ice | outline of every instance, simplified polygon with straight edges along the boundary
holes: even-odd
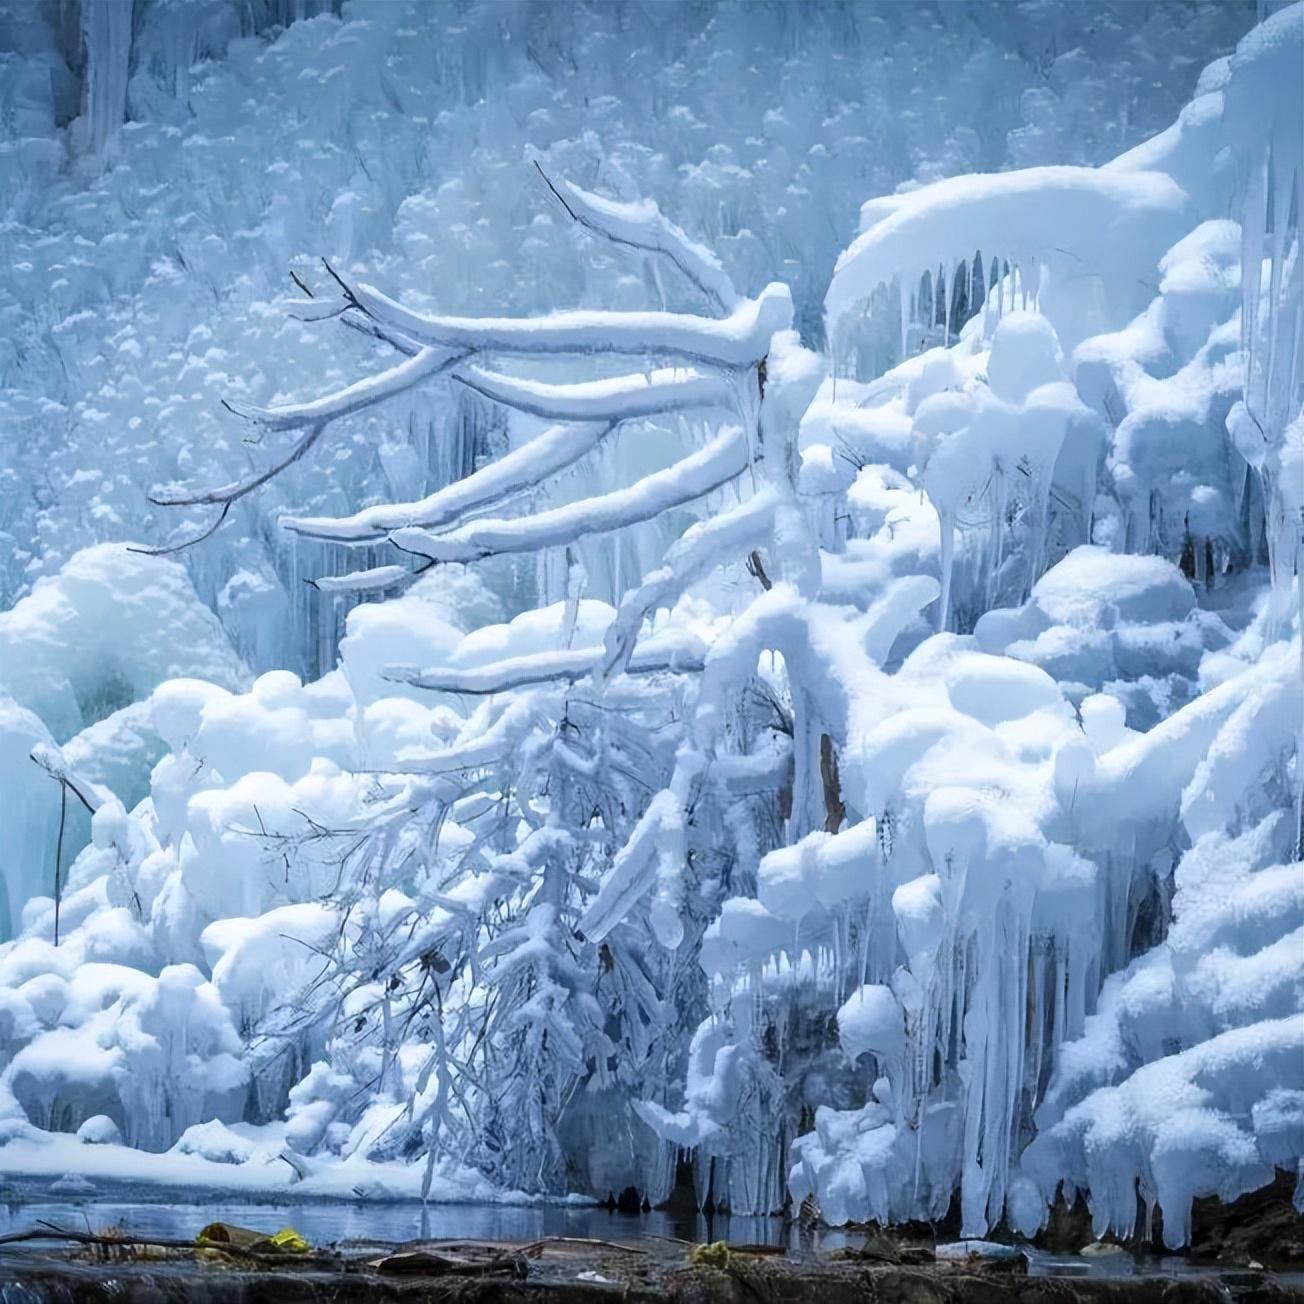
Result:
[[[0,616],[0,760],[13,801],[0,821],[1,870],[6,886],[7,923],[0,936],[12,935],[26,899],[53,891],[60,790],[28,758],[36,745],[66,741],[66,759],[90,780],[105,783],[132,804],[146,793],[149,771],[162,750],[148,723],[144,701],[155,686],[176,675],[197,674],[212,683],[234,688],[247,682],[248,673],[213,614],[201,604],[182,568],[173,562],[132,553],[122,545],[102,545],[77,553],[56,575],[39,582],[32,592]],[[64,871],[88,838],[83,808],[72,799],[62,850]]]
[[[742,1214],[814,1199],[827,1222],[940,1219],[958,1198],[966,1258],[1002,1223],[1033,1235],[1058,1194],[1085,1196],[1099,1236],[1160,1218],[1170,1247],[1188,1240],[1193,1200],[1249,1192],[1302,1162],[1300,593],[1301,417],[1298,66],[1304,6],[1281,7],[1225,53],[1254,16],[1233,6],[1147,9],[1109,0],[1092,26],[1046,6],[947,14],[814,8],[800,20],[731,2],[657,12],[464,5],[456,32],[406,3],[253,7],[245,31],[223,7],[151,3],[125,28],[114,6],[84,1],[70,24],[1,4],[0,203],[14,253],[0,273],[0,407],[13,456],[0,479],[0,782],[10,800],[0,826],[0,1165],[6,1173],[384,1199],[669,1192],[686,1158],[700,1199]]]
[[[1057,166],[990,175],[954,177],[901,196],[888,214],[862,212],[862,234],[839,258],[825,304],[833,340],[854,306],[899,274],[904,283],[941,259],[945,266],[972,259],[974,249],[1004,257],[1018,271],[1017,288],[1010,291],[1025,307],[1027,299],[1069,296],[1075,257],[1097,266],[1103,288],[1116,310],[1135,299],[1135,287],[1125,285],[1113,270],[1131,259],[1151,266],[1182,232],[1189,199],[1178,184],[1163,172],[1105,170]],[[1128,249],[1124,257],[1109,257],[1110,245]],[[1071,303],[1064,325],[1074,322],[1076,303]]]
[[[905,1045],[905,1020],[901,1005],[888,987],[873,984],[863,986],[851,995],[837,1012],[839,1043],[852,1061],[868,1051],[887,1064],[899,1056]]]
[[[55,575],[38,583],[32,592],[0,616],[0,676],[13,699],[39,714],[59,742],[121,708],[144,699],[157,684],[176,676],[195,675],[225,687],[241,687],[249,677],[213,614],[199,601],[183,569],[174,562],[135,554],[123,545],[101,545],[78,553]]]

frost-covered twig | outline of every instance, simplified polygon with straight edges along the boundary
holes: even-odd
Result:
[[[148,495],[149,501],[160,506],[218,505],[225,508],[256,490],[303,457],[315,444],[327,427],[327,422],[321,422],[310,427],[305,435],[293,446],[288,455],[264,470],[229,484],[205,490],[192,491],[156,486]]]
[[[113,798],[108,789],[78,774],[69,764],[60,749],[52,744],[38,743],[31,751],[30,758],[37,766],[68,789],[92,815]]]
[[[719,260],[713,252],[691,240],[684,231],[665,217],[655,202],[648,199],[631,202],[621,202],[605,198],[584,190],[564,178],[554,183],[536,159],[535,167],[551,191],[574,221],[612,242],[665,257],[721,311],[729,311],[738,300],[737,292]]]

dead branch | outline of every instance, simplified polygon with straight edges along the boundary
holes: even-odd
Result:
[[[845,808],[841,795],[840,779],[836,754],[834,750],[832,740],[828,734],[821,734],[820,745],[820,769],[826,810],[825,831],[829,833],[836,833],[841,826],[845,817]]]
[[[198,1244],[195,1240],[149,1236],[137,1236],[81,1232],[42,1222],[37,1227],[0,1235],[0,1246],[38,1241],[55,1241],[93,1246],[107,1250],[142,1247],[190,1251],[211,1250],[265,1262],[293,1262],[299,1264],[338,1263],[336,1255],[310,1254],[286,1254],[277,1250],[266,1251],[253,1247],[217,1242]]]

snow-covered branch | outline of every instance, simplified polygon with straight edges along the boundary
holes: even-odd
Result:
[[[547,720],[551,694],[546,689],[511,699],[490,726],[472,739],[461,741],[437,752],[415,751],[400,753],[399,760],[406,771],[421,774],[444,774],[487,767],[502,761],[514,751],[529,732],[541,722]]]
[[[331,595],[393,592],[413,582],[427,567],[412,570],[397,564],[382,566],[348,573],[338,576],[324,576],[306,580],[308,584],[320,592]]]
[[[553,182],[536,161],[535,165],[548,187],[576,222],[612,242],[665,257],[722,312],[732,310],[738,299],[738,294],[719,260],[711,250],[691,240],[684,231],[665,217],[655,202],[649,199],[627,202],[616,201],[588,192],[566,179]]]
[[[281,518],[282,527],[306,537],[355,544],[383,540],[390,532],[408,527],[436,529],[474,511],[532,489],[549,476],[573,464],[599,444],[613,427],[595,423],[557,425],[461,480],[455,481],[418,502],[377,505],[342,518],[321,517]]]
[[[442,562],[469,562],[493,555],[531,551],[568,544],[586,536],[608,532],[644,521],[700,498],[742,473],[749,463],[749,445],[742,429],[728,426],[704,447],[667,468],[649,475],[626,488],[541,512],[531,517],[477,520],[440,536],[418,528],[395,529],[391,534],[392,541],[404,550]]]
[[[778,493],[768,486],[744,503],[719,516],[693,525],[668,548],[662,565],[644,577],[643,583],[623,596],[617,617],[605,635],[601,673],[604,679],[619,672],[647,616],[657,608],[671,605],[684,589],[721,564],[741,558],[764,541],[772,527]]]
[[[669,368],[574,384],[551,384],[509,376],[475,367],[468,367],[458,373],[456,379],[487,398],[544,419],[587,422],[601,421],[610,423],[683,410],[733,406],[736,394],[728,381],[718,374],[703,374],[691,369]]]
[[[600,646],[562,649],[509,658],[471,668],[450,667],[421,670],[391,666],[385,677],[419,688],[472,695],[488,695],[539,683],[578,680],[590,674],[602,652]],[[705,649],[700,639],[680,630],[652,636],[635,650],[624,670],[627,674],[688,673],[700,671],[704,666]]]
[[[654,884],[657,890],[650,908],[651,924],[659,942],[670,950],[679,946],[684,934],[681,908],[687,853],[685,811],[706,767],[706,757],[686,746],[679,751],[669,786],[655,794],[616,857],[597,895],[578,923],[580,931],[592,941],[602,941]]]
[[[371,286],[360,284],[350,290],[357,307],[375,320],[424,345],[462,351],[544,355],[616,353],[682,357],[702,363],[737,368],[751,367],[766,355],[772,335],[791,326],[794,310],[788,286],[772,282],[754,299],[744,300],[725,318],[715,319],[661,311],[620,312],[582,309],[556,312],[535,318],[473,318],[424,315],[402,305]]]
[[[266,408],[233,400],[224,400],[224,404],[232,413],[269,431],[287,430],[323,423],[353,414],[445,373],[469,356],[468,351],[457,352],[425,346],[401,363],[358,381],[338,391],[307,402]]]

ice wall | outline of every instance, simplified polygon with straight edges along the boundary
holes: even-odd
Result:
[[[199,525],[146,512],[143,493],[158,480],[223,478],[256,456],[218,402],[238,390],[256,402],[312,390],[336,366],[363,370],[375,355],[331,343],[324,363],[320,331],[300,332],[269,304],[295,287],[285,278],[292,264],[315,285],[318,255],[364,263],[385,288],[454,311],[536,311],[558,303],[631,303],[677,290],[643,260],[578,247],[526,161],[535,152],[558,173],[617,195],[652,194],[696,237],[707,241],[747,292],[777,278],[791,284],[805,337],[820,339],[824,281],[864,194],[889,192],[896,184],[1020,160],[1095,162],[1169,119],[1188,89],[1154,72],[1154,48],[1222,49],[1251,22],[1252,5],[1163,5],[1073,34],[1083,48],[1068,60],[1070,18],[1027,4],[1009,27],[984,11],[944,13],[942,30],[903,5],[835,10],[595,6],[578,10],[472,4],[451,44],[424,4],[356,3],[338,15],[323,3],[89,3],[60,10],[61,29],[19,4],[0,28],[23,68],[48,66],[48,76],[15,81],[0,194],[13,221],[14,257],[0,287],[0,397],[14,441],[13,479],[0,489],[13,524],[0,568],[0,598],[10,602],[79,547],[132,532],[153,542]],[[285,502],[338,511],[396,492],[413,498],[510,437],[485,425],[485,407],[439,388],[333,432],[330,451],[276,490],[242,507],[218,544],[186,559],[201,594],[259,668],[330,669],[347,601],[324,601],[302,579],[339,568],[338,554],[282,538],[271,524]],[[630,534],[585,556],[592,583],[609,600],[666,542]],[[107,170],[63,169],[65,143],[112,158]],[[498,582],[514,605],[536,599],[536,576],[513,572]],[[1040,143],[1009,141],[1033,111]],[[50,501],[37,506],[23,486],[48,481]],[[1108,110],[1076,103],[1088,83]],[[1031,82],[1044,87],[1034,110],[1019,94]],[[70,266],[61,252],[72,243],[88,255]]]
[[[870,164],[875,114],[854,39],[892,39],[888,90],[939,131],[957,48],[933,32],[923,73],[902,58],[914,31],[899,8],[795,28],[721,5],[696,29],[638,28],[656,76],[579,107],[576,52],[614,85],[630,53],[606,27],[471,6],[464,43],[436,42],[392,4],[296,23],[272,42],[242,40],[186,86],[193,123],[122,131],[116,170],[63,189],[30,149],[14,202],[31,218],[40,199],[98,250],[83,283],[35,236],[23,247],[49,297],[5,359],[6,378],[70,377],[9,395],[27,431],[66,433],[24,451],[10,501],[40,458],[68,477],[11,553],[31,591],[10,613],[17,651],[0,669],[41,712],[4,715],[14,756],[53,735],[66,773],[94,783],[90,836],[55,900],[32,894],[0,959],[0,1138],[55,1156],[71,1132],[258,1173],[396,1173],[428,1194],[437,1165],[471,1162],[496,1185],[552,1191],[631,1184],[659,1199],[689,1150],[700,1197],[745,1212],[812,1198],[829,1221],[940,1217],[958,1194],[965,1233],[1038,1228],[1055,1196],[1087,1195],[1100,1233],[1127,1234],[1154,1212],[1180,1244],[1196,1196],[1233,1197],[1299,1161],[1299,844],[1298,452],[1300,244],[1285,124],[1298,123],[1300,6],[1282,10],[1206,71],[1173,127],[1102,167],[1052,151],[1097,102],[1105,57],[1054,54],[1010,141],[1007,102],[938,158]],[[509,355],[355,411],[188,558],[195,586],[249,660],[288,662],[251,683],[175,564],[94,549],[55,569],[68,540],[123,525],[145,481],[218,485],[290,447],[296,402],[352,402],[349,384],[448,343]],[[519,180],[524,143],[576,206],[634,222],[636,190],[653,191],[695,252],[687,285],[660,258],[613,250]],[[869,201],[828,290],[828,359],[786,328],[812,324],[809,266],[850,236],[853,203],[903,177],[1007,158],[1028,169],[946,179]],[[433,569],[356,607],[328,583],[343,570],[376,572],[389,534]],[[23,875],[54,811],[39,800],[11,841]],[[791,103],[755,114],[765,71],[803,72]],[[1060,49],[1062,12],[1030,7],[1029,50]],[[1125,35],[1116,68],[1154,68],[1150,21]],[[1004,83],[980,44],[960,71],[967,89]],[[106,678],[83,656],[87,613],[103,613]],[[269,270],[293,262],[299,280],[287,318]],[[831,121],[847,135],[836,159],[804,144]],[[356,330],[298,319],[333,312],[343,284]],[[594,411],[630,418],[617,440],[584,429]],[[339,276],[296,257],[321,232]],[[1217,12],[1197,5],[1181,39],[1206,38]],[[398,503],[433,515],[365,531]],[[664,126],[656,154],[638,145],[637,115]],[[189,187],[181,209],[166,184],[180,151]],[[169,519],[178,539],[212,522],[189,509]],[[673,417],[638,406],[688,388]]]

